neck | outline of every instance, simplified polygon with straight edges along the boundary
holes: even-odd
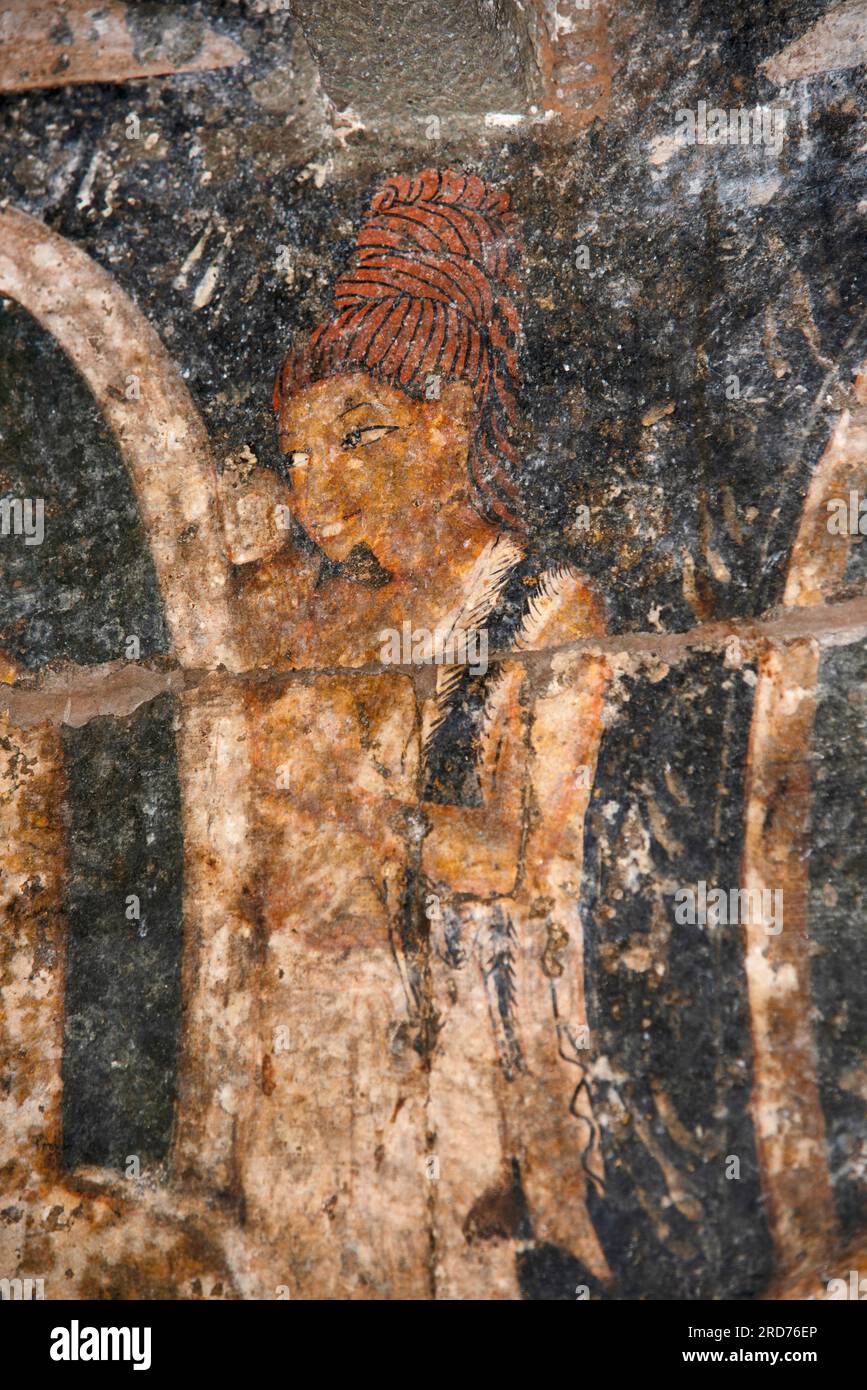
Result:
[[[394,608],[404,607],[403,617],[411,618],[416,624],[433,629],[445,615],[461,605],[468,576],[483,550],[499,533],[498,528],[485,520],[465,501],[445,502],[436,512],[430,508],[418,509],[418,519],[413,518],[413,532],[395,570]]]
[[[466,502],[446,502],[435,512],[430,507],[413,509],[411,526],[407,522],[400,534],[404,544],[399,555],[383,550],[376,559],[393,574],[392,581],[380,588],[372,589],[337,580],[320,590],[308,612],[308,623],[316,633],[323,659],[376,659],[381,647],[379,633],[386,628],[401,631],[405,620],[434,634],[448,615],[464,606],[471,572],[485,547],[501,534],[497,527],[483,520]]]

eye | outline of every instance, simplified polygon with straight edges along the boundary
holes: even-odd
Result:
[[[297,451],[291,451],[288,455],[288,465],[291,467],[300,466],[304,466],[308,464],[310,459],[310,455],[309,451]]]
[[[341,441],[341,448],[350,450],[372,444],[400,427],[390,425],[381,425],[379,426],[355,427],[344,436]]]

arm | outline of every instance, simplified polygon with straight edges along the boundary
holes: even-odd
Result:
[[[585,812],[591,795],[608,673],[604,658],[561,652],[542,673],[517,660],[505,664],[491,698],[481,762],[485,805],[477,809],[426,807],[433,827],[425,843],[425,867],[433,891],[452,895],[446,914],[452,933],[457,918],[461,937],[454,959],[474,956],[503,1078],[500,1083],[504,1154],[519,1163],[537,1240],[549,1240],[573,1252],[594,1276],[604,1281],[609,1273],[585,1205],[588,1181],[600,1184],[604,1175],[586,1081],[590,1052],[584,999],[582,923],[579,909]],[[599,609],[577,575],[559,575],[530,614],[518,645],[527,649],[557,646],[604,631]]]
[[[598,741],[606,673],[603,661],[593,657],[563,655],[553,657],[553,671],[540,679],[525,661],[503,661],[488,697],[478,766],[483,805],[476,807],[425,804],[431,829],[424,846],[423,866],[434,891],[487,898],[522,893],[533,898],[549,896],[561,882],[571,883],[576,852],[580,871],[580,841]],[[516,642],[519,651],[541,650],[604,632],[599,605],[577,573],[562,571],[544,580]],[[422,712],[426,724],[432,719],[431,700]]]

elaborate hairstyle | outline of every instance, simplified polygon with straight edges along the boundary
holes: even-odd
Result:
[[[415,176],[391,177],[375,195],[357,237],[351,265],[334,284],[334,314],[316,329],[305,349],[289,351],[275,381],[274,407],[278,414],[284,400],[309,383],[356,367],[418,396],[423,396],[429,376],[470,382],[475,408],[468,468],[482,511],[508,525],[518,525],[515,481],[518,457],[508,437],[508,425],[517,415],[519,321],[516,305],[514,217],[508,193],[491,188],[476,176],[428,169]]]

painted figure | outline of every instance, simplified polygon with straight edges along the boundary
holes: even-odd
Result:
[[[516,228],[508,196],[471,175],[429,170],[388,180],[374,197],[350,265],[335,285],[333,314],[285,358],[274,391],[287,491],[268,494],[277,513],[288,509],[304,531],[242,569],[236,584],[251,661],[281,662],[288,676],[277,694],[271,684],[252,701],[250,724],[265,939],[259,1003],[262,1091],[244,1127],[245,1183],[258,1190],[262,1222],[309,1230],[309,1249],[318,1246],[316,1288],[337,1288],[355,1258],[359,1282],[388,1279],[397,1294],[434,1204],[441,1288],[467,1297],[478,1274],[469,1246],[500,1263],[499,1288],[512,1287],[515,1242],[554,1244],[574,1254],[597,1279],[608,1273],[585,1210],[586,1184],[603,1180],[584,1073],[588,1054],[579,912],[583,818],[593,778],[606,672],[598,657],[536,665],[531,653],[604,631],[599,603],[575,571],[541,567],[522,520],[519,453],[514,441],[520,385]],[[424,655],[439,637],[487,639],[488,662],[388,669],[388,637],[407,633]],[[325,1210],[335,1234],[333,1270],[326,1272],[317,1233]],[[321,669],[372,664],[379,672],[320,674]]]
[[[276,399],[285,472],[227,468],[219,497],[230,568],[221,545],[207,434],[172,362],[130,298],[78,248],[15,209],[4,211],[0,285],[27,306],[78,367],[118,439],[151,544],[175,660],[183,673],[174,705],[183,845],[183,1014],[177,1106],[168,1161],[132,1180],[116,1163],[123,1127],[104,1127],[100,1166],[68,1169],[62,1155],[62,1103],[73,1067],[61,1020],[69,1001],[68,844],[53,811],[75,771],[47,717],[82,725],[94,715],[88,690],[42,690],[43,715],[4,715],[3,818],[8,844],[2,1045],[12,1080],[4,1104],[6,1193],[27,1218],[3,1234],[4,1268],[91,1296],[513,1297],[534,1252],[627,1299],[665,1280],[676,1296],[751,1296],[766,1285],[766,1229],[755,1217],[761,1187],[780,1281],[816,1279],[838,1240],[811,1026],[808,822],[818,649],[810,638],[761,656],[754,704],[708,652],[693,699],[690,669],[657,676],[661,698],[607,734],[595,778],[608,669],[591,647],[604,631],[599,604],[579,574],[541,560],[521,503],[516,231],[507,196],[470,176],[430,173],[389,180],[375,198],[328,319],[280,370]],[[844,412],[816,468],[791,559],[784,606],[791,611],[837,594],[849,549],[826,529],[826,500],[856,485],[863,461],[857,413]],[[747,886],[783,882],[787,930],[720,939],[674,935],[664,911],[672,882],[735,880]],[[747,832],[719,834],[704,786],[721,787]],[[697,1072],[672,1094],[666,1084],[672,1047],[689,1047]],[[148,363],[148,401],[127,398],[116,384]],[[480,658],[433,667],[430,653],[450,645]],[[129,980],[155,984],[144,947]],[[22,672],[8,664],[10,710]],[[731,739],[752,718],[749,749]],[[667,856],[653,859],[645,822]],[[581,898],[593,929],[582,943]],[[665,744],[649,773],[640,758]],[[169,428],[184,446],[166,453]]]

